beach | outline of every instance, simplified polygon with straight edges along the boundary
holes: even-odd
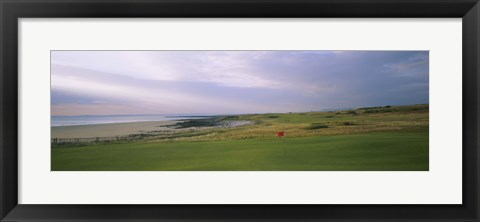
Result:
[[[100,124],[83,125],[61,126],[57,126],[51,127],[51,138],[84,138],[101,137],[105,137],[126,136],[131,134],[148,133],[146,132],[156,131],[173,130],[173,128],[166,127],[177,123],[182,121],[149,121],[147,122],[132,122],[122,123]]]

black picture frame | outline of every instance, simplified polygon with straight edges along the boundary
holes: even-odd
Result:
[[[146,220],[165,221],[188,221],[192,220],[213,221],[357,221],[479,221],[480,214],[479,207],[479,130],[479,100],[480,6],[477,0],[286,0],[119,0],[115,1],[105,0],[0,0],[1,28],[0,122],[0,221],[142,221]],[[18,204],[18,79],[18,18],[46,18],[75,18],[79,17],[96,18],[147,17],[202,17],[223,18],[232,17],[287,18],[298,17],[309,18],[313,17],[384,18],[438,18],[451,17],[462,18],[463,64],[463,81],[463,204],[459,205],[32,205]]]

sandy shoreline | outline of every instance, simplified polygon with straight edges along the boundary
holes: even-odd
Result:
[[[181,121],[150,121],[148,122],[139,122],[117,123],[105,124],[85,125],[63,126],[57,126],[51,127],[51,138],[83,138],[102,137],[125,136],[132,134],[145,133],[150,131],[161,130],[174,130],[165,126],[171,125]]]

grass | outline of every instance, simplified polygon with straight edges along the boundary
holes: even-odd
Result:
[[[311,123],[310,126],[309,126],[305,129],[309,129],[312,130],[317,129],[328,128],[328,126],[324,124],[320,123]]]
[[[285,138],[285,144],[279,139],[259,139],[230,141],[167,143],[158,143],[110,144],[66,149],[60,148],[52,149],[52,170],[128,170],[214,170],[218,171],[231,170],[350,170],[428,170],[428,134],[424,133],[377,133],[375,134],[365,134],[299,138]],[[284,145],[287,149],[287,155],[283,154]]]
[[[234,170],[239,171],[283,171],[290,170],[313,171],[322,170],[333,171],[344,170],[348,171],[429,170],[428,125],[428,105],[414,105],[416,106],[386,107],[376,107],[342,111],[276,114],[258,114],[217,117],[207,120],[198,120],[186,122],[175,127],[181,128],[209,126],[204,129],[188,131],[160,139],[153,137],[149,139],[117,143],[95,143],[79,145],[75,144],[66,144],[52,148],[52,171],[79,171],[99,170],[104,171],[137,171],[150,170],[193,171],[197,170],[214,171]],[[248,120],[256,124],[230,128],[221,128],[211,127],[222,121],[231,121],[234,120]],[[275,133],[282,130],[286,132],[285,140],[277,138]],[[283,149],[287,150],[286,156]]]

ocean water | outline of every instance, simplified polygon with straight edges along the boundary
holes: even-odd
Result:
[[[59,126],[82,125],[98,124],[119,123],[136,122],[159,121],[179,120],[186,119],[192,119],[207,118],[210,116],[193,116],[159,115],[87,115],[83,116],[51,116],[51,126]]]

